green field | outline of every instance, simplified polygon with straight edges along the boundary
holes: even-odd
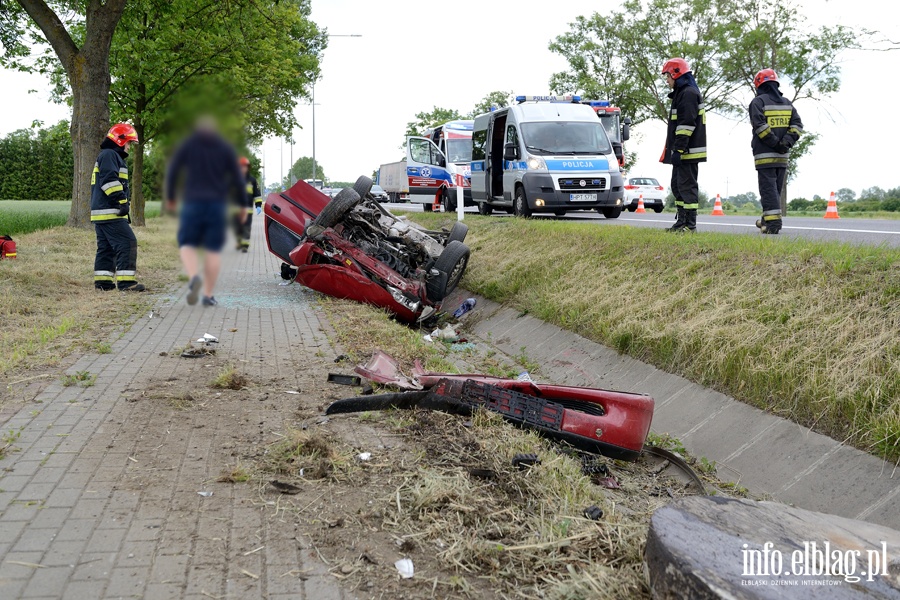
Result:
[[[66,201],[2,200],[0,204],[0,235],[20,235],[39,230],[65,225],[69,213],[71,202]],[[161,202],[146,202],[146,217],[150,218],[159,215]]]
[[[468,289],[707,386],[895,461],[900,455],[900,250],[774,237],[709,233],[679,237],[649,228],[607,227],[562,221],[487,218],[466,215],[472,257],[462,285]],[[429,227],[453,223],[449,215],[411,213],[410,217]]]

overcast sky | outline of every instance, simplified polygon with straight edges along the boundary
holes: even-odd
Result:
[[[451,3],[414,0],[312,0],[312,18],[332,35],[358,34],[363,37],[331,37],[322,64],[322,76],[316,87],[316,157],[330,179],[351,181],[361,174],[368,175],[381,164],[401,159],[404,128],[417,112],[439,106],[468,112],[478,100],[493,90],[510,90],[517,94],[548,94],[550,74],[566,68],[565,60],[547,50],[548,43],[579,15],[588,16],[601,5],[588,2],[502,2],[495,0],[458,0]],[[802,101],[797,105],[806,129],[822,134],[812,153],[800,161],[800,175],[790,189],[790,197],[827,196],[829,192],[846,186],[858,192],[865,186],[900,187],[900,170],[896,167],[900,124],[897,114],[899,52],[852,52],[843,55],[842,90],[824,102]],[[711,115],[707,123],[710,160],[700,168],[700,186],[711,195],[757,191],[750,147],[750,129],[747,121],[734,121]],[[49,103],[49,87],[42,78],[3,70],[0,121],[0,135],[30,125],[35,118],[50,123],[69,116],[67,108]],[[880,30],[887,38],[900,39],[900,24],[885,17],[883,4],[874,0],[801,0],[811,26],[841,24]],[[661,123],[646,123],[634,129],[629,149],[638,153],[638,162],[629,174],[659,178],[667,186],[671,168],[657,163],[666,134]],[[267,183],[278,181],[290,164],[291,146],[282,140],[268,139],[261,147]],[[312,109],[307,103],[294,109],[302,128],[297,130],[293,158],[312,154]]]

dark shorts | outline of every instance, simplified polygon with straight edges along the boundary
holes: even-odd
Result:
[[[227,221],[226,216],[226,202],[213,202],[193,203],[189,202],[182,205],[180,216],[180,224],[177,237],[179,247],[183,246],[200,247],[212,252],[220,252],[225,245]]]

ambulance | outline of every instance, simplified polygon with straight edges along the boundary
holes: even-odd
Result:
[[[448,122],[428,130],[421,136],[412,136],[407,139],[407,156],[406,160],[408,196],[411,202],[423,204],[425,210],[431,210],[436,200],[449,212],[455,211],[457,203],[457,182],[461,183],[464,191],[465,205],[473,206],[470,185],[468,178],[471,160],[473,120],[458,120]]]
[[[473,200],[478,204],[480,214],[489,215],[496,209],[523,217],[538,213],[550,213],[560,216],[572,211],[595,210],[610,220],[619,217],[623,208],[624,185],[618,161],[604,127],[592,106],[582,104],[579,96],[517,96],[513,105],[477,116],[474,120],[471,172],[471,188]]]

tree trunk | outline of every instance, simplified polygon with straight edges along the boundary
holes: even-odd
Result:
[[[135,118],[134,126],[138,136],[139,142],[135,144],[132,152],[133,160],[132,170],[130,182],[131,198],[131,214],[133,226],[145,226],[146,222],[145,217],[145,200],[142,187],[144,158],[144,141],[145,127],[141,119],[140,113]]]
[[[86,228],[90,226],[90,212],[91,178],[101,142],[109,126],[109,111],[108,98],[110,82],[107,54],[101,57],[90,57],[81,52],[75,58],[73,70],[70,74],[73,102],[71,133],[73,144],[74,163],[72,201],[67,226]]]

